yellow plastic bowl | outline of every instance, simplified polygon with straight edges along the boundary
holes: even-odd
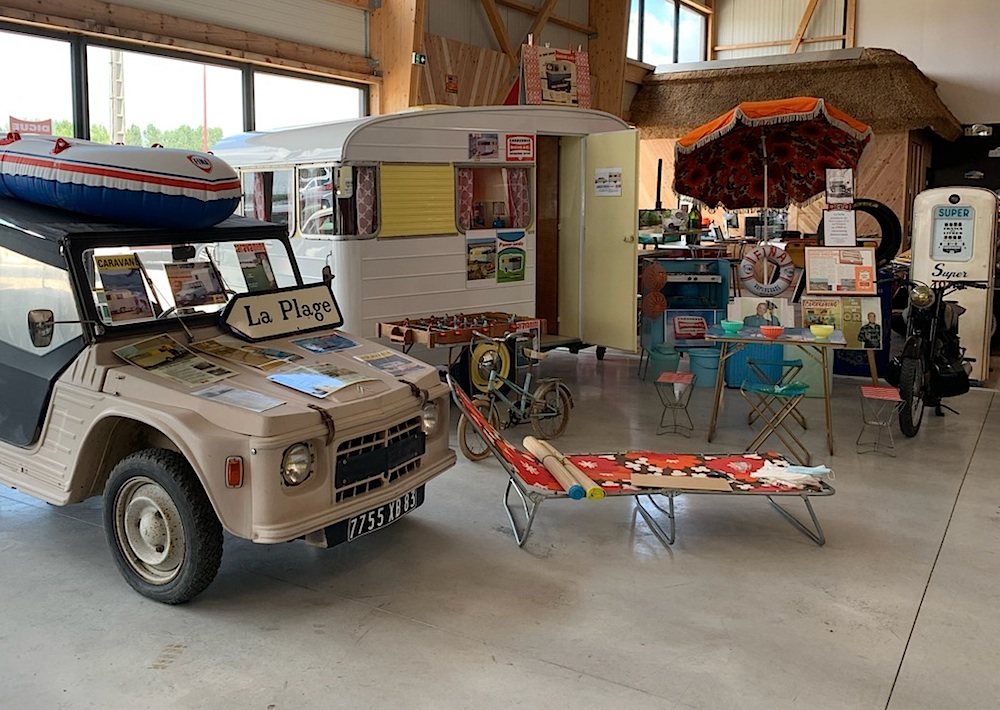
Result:
[[[835,327],[831,325],[814,324],[810,326],[810,330],[816,339],[826,339],[831,335]]]

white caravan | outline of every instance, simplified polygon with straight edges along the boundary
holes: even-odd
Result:
[[[548,333],[542,346],[580,343],[636,351],[638,133],[619,118],[599,111],[553,106],[493,106],[466,108],[433,108],[322,124],[247,133],[222,139],[212,151],[240,171],[244,190],[243,214],[286,223],[306,282],[320,279],[327,265],[348,331],[374,336],[378,323],[430,315],[501,311],[545,319]]]

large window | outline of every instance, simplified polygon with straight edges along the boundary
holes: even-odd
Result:
[[[191,150],[210,150],[220,138],[252,129],[265,129],[365,116],[367,112],[367,91],[364,86],[305,76],[275,69],[262,70],[254,66],[226,60],[203,62],[201,57],[171,50],[145,51],[99,39],[57,32],[42,37],[6,24],[0,31],[0,66],[5,67],[3,89],[0,93],[0,137],[10,130],[87,138],[99,142],[146,146],[155,144]],[[86,76],[86,94],[81,89],[74,95],[73,76]],[[81,117],[87,117],[86,125],[73,125]],[[248,85],[253,87],[253,96],[243,93]]]
[[[702,61],[706,59],[707,31],[707,19],[703,14],[680,0],[632,0],[629,30],[628,57],[650,64],[657,65]]]

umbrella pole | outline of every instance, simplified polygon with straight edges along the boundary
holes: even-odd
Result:
[[[766,137],[761,135],[764,189],[763,210],[763,242],[766,243],[770,240],[770,234],[768,208],[768,157],[766,147]],[[762,267],[763,269],[763,283],[767,285],[770,281],[769,266],[769,261],[764,258]]]

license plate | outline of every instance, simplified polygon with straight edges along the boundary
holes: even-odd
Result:
[[[389,525],[421,505],[425,498],[425,487],[422,485],[417,488],[404,494],[397,499],[335,524],[325,529],[328,547],[351,541],[357,538],[376,531]]]

